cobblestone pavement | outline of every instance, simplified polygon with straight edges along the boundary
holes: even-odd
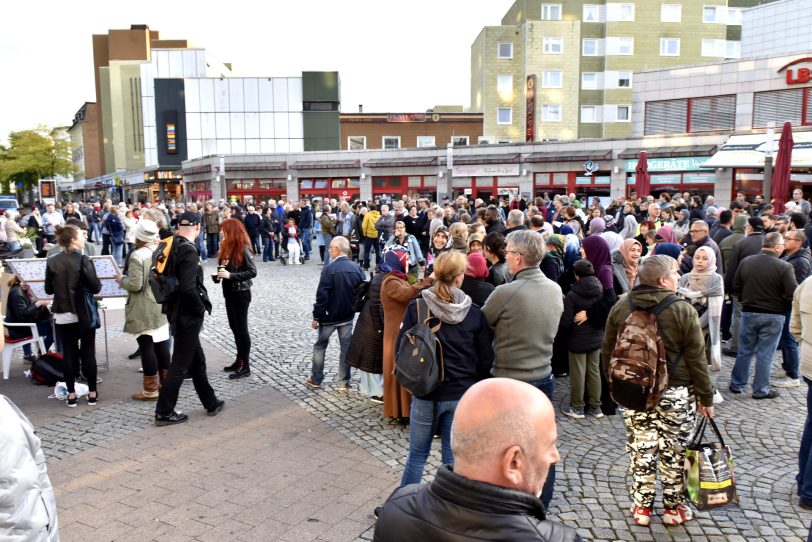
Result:
[[[797,467],[797,450],[805,414],[805,388],[786,390],[774,401],[753,401],[747,393],[735,397],[726,392],[732,361],[728,358],[717,382],[727,400],[717,408],[717,421],[734,453],[741,508],[697,513],[698,519],[685,527],[667,528],[656,518],[649,529],[635,526],[627,515],[630,503],[626,490],[627,460],[623,446],[625,432],[620,418],[575,420],[558,415],[559,447],[561,455],[551,516],[576,528],[587,541],[705,540],[806,541],[812,516],[798,507],[794,477]],[[402,472],[408,447],[408,428],[381,416],[381,407],[368,401],[352,385],[349,393],[341,393],[330,383],[334,377],[338,353],[337,336],[333,337],[326,357],[327,385],[320,390],[311,390],[303,383],[309,372],[312,347],[316,334],[309,326],[312,304],[321,267],[312,261],[303,266],[282,266],[277,263],[258,262],[259,276],[255,281],[249,318],[252,341],[252,376],[234,383],[215,377],[211,381],[218,393],[229,399],[272,387],[387,465],[396,480]],[[128,401],[120,401],[38,429],[50,457],[68,457],[150,426],[152,406]],[[208,288],[215,308],[203,331],[202,338],[228,356],[236,354],[218,287]],[[569,388],[566,378],[557,382],[554,404],[558,409],[568,404]],[[428,481],[439,464],[439,452],[435,450],[426,469]],[[196,402],[190,386],[184,386],[179,403]],[[359,529],[358,540],[371,540],[371,529]]]

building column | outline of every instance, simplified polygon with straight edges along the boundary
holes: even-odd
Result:
[[[373,199],[372,174],[368,172],[362,172],[363,178],[359,177],[359,187],[360,191],[359,194],[360,200],[365,201],[372,201]]]
[[[299,201],[299,194],[298,179],[290,174],[286,182],[287,197],[287,201]]]
[[[732,176],[733,170],[730,168],[716,168],[715,172],[714,193],[714,200],[725,205],[734,200]],[[765,199],[769,201],[769,196],[765,196]]]
[[[627,173],[625,169],[625,160],[616,159],[611,162],[610,197],[616,199],[626,195],[627,181]]]

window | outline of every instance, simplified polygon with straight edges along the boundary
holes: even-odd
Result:
[[[599,122],[598,117],[598,106],[581,106],[581,123],[594,123]]]
[[[632,72],[618,72],[617,79],[617,88],[631,88]]]
[[[384,149],[400,149],[400,136],[382,136],[382,145]]]
[[[549,122],[561,122],[561,105],[546,104],[542,106],[542,120]]]
[[[794,89],[760,92],[754,93],[753,122],[753,128],[764,128],[769,122],[773,122],[780,127],[784,121],[789,121],[795,126],[812,124],[812,100],[809,88],[794,88]]]
[[[497,109],[497,124],[512,124],[512,108],[508,107],[501,107]]]
[[[713,23],[724,24],[726,23],[727,7],[725,6],[703,6],[703,23]]]
[[[727,13],[726,23],[729,25],[742,25],[742,8],[728,8]]]
[[[417,136],[417,148],[430,147],[435,147],[435,136]]]
[[[583,72],[582,75],[581,88],[587,90],[594,90],[598,89],[598,74],[594,72]]]
[[[546,54],[563,54],[563,37],[543,37],[543,52]]]
[[[741,43],[738,41],[731,41],[720,39],[703,39],[701,43],[701,56],[706,57],[736,58],[740,58],[741,54]]]
[[[542,12],[541,20],[558,21],[562,19],[562,4],[541,4]]]
[[[616,122],[630,122],[630,116],[631,106],[627,105],[616,105]]]
[[[513,88],[512,75],[497,75],[497,93],[501,99],[506,101],[512,99],[513,92]]]
[[[366,136],[348,136],[348,150],[362,150],[366,149]]]
[[[680,56],[680,38],[660,38],[660,56]]]
[[[646,102],[645,107],[644,135],[652,135],[734,130],[735,125],[736,96],[731,95],[709,97]]]
[[[603,11],[603,6],[599,5],[585,4],[583,8],[582,22],[595,23],[599,23],[604,22]]]
[[[549,71],[542,71],[542,88],[562,88],[562,70],[551,70]]]
[[[661,22],[681,22],[681,4],[662,4],[661,9]]]
[[[599,56],[603,54],[602,47],[602,40],[598,39],[583,39],[582,44],[582,56]]]
[[[451,140],[452,144],[452,146],[456,147],[459,146],[465,146],[469,145],[469,137],[467,136],[452,136]]]
[[[606,55],[634,55],[634,38],[628,37],[606,37]]]
[[[733,59],[737,59],[741,57],[741,42],[737,41],[726,41],[725,54],[725,58]]]
[[[512,42],[499,42],[497,45],[497,52],[498,58],[503,59],[513,59],[513,46]]]
[[[628,3],[606,3],[606,20],[609,21],[622,21],[620,22],[634,21],[634,4]]]

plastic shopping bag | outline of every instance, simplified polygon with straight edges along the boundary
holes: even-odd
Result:
[[[54,388],[54,393],[48,398],[55,398],[61,400],[66,400],[69,394],[66,383],[64,382],[57,382]],[[89,387],[85,384],[76,382],[74,386],[77,397],[83,397],[89,393]]]
[[[685,489],[688,500],[700,510],[706,510],[731,505],[738,505],[738,498],[736,490],[732,453],[729,447],[725,445],[722,437],[715,423],[712,418],[703,417],[693,439],[686,449],[685,468]],[[717,442],[703,442],[704,433],[709,421],[717,439]]]

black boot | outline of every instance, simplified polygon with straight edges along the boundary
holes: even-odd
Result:
[[[243,362],[240,360],[238,368],[233,373],[229,375],[229,379],[233,380],[245,377],[250,375],[250,370],[249,366],[247,362]]]
[[[128,356],[128,359],[133,360],[141,357],[141,354],[140,345],[137,350],[133,353]]]
[[[177,411],[173,411],[170,415],[155,415],[155,425],[158,426],[172,425],[188,421],[188,417],[187,415]]]
[[[232,373],[238,370],[241,364],[240,360],[236,359],[232,364],[223,368],[223,371],[228,373]]]

